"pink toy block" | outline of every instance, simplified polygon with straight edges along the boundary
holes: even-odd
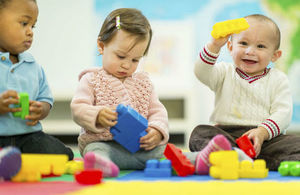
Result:
[[[178,176],[182,176],[193,175],[195,171],[195,168],[193,164],[183,155],[181,150],[175,147],[175,145],[168,143],[164,152],[165,157],[171,161],[172,166],[176,172]]]
[[[98,169],[90,169],[88,170],[84,170],[75,174],[74,176],[76,181],[81,184],[97,184],[101,183],[102,177],[102,171]]]
[[[252,143],[248,137],[249,136],[245,135],[241,137],[237,139],[236,138],[236,142],[240,149],[242,149],[249,157],[254,158],[256,155],[255,150]]]

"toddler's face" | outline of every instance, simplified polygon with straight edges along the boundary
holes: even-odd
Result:
[[[33,40],[33,33],[32,29],[36,22],[38,15],[38,8],[35,2],[31,0],[10,0],[5,6],[5,7],[0,10],[0,28],[1,26],[0,35],[0,52],[10,52],[10,54],[16,55],[25,51],[30,48]]]
[[[262,74],[265,69],[271,61],[274,62],[280,57],[282,51],[276,50],[275,45],[275,31],[274,27],[271,23],[263,22],[258,22],[253,19],[247,19],[250,26],[247,30],[241,32],[241,33],[233,35],[232,40],[228,42],[228,48],[233,58],[235,65],[244,72],[251,76]]]
[[[143,56],[148,44],[149,38],[145,39],[147,40],[136,41],[136,36],[133,35],[123,30],[119,30],[116,34],[108,43],[104,43],[98,40],[98,44],[99,50],[102,55],[103,68],[109,73],[118,78],[122,81],[127,77],[131,76],[136,70],[140,60]]]

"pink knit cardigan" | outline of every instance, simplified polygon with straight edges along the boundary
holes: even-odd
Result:
[[[138,72],[127,78],[122,82],[117,78],[108,73],[102,68],[95,68],[91,69],[88,69],[82,72],[79,76],[79,84],[71,103],[71,108],[73,120],[82,127],[82,129],[78,138],[78,143],[80,151],[82,152],[86,145],[91,142],[112,140],[112,135],[109,130],[109,128],[105,128],[96,123],[97,117],[100,110],[104,107],[116,108],[117,105],[121,103],[132,107],[136,110],[148,120],[148,126],[156,129],[162,133],[163,139],[160,144],[166,144],[169,138],[168,127],[168,118],[166,109],[160,102],[147,73],[143,72]]]

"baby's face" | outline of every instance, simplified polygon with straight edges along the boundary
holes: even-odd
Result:
[[[33,28],[37,20],[38,14],[38,8],[35,2],[31,0],[11,0],[5,4],[4,8],[0,9],[0,25],[1,29],[0,34],[0,52],[8,52],[11,54],[16,55],[25,51],[30,48],[33,40]]]
[[[235,65],[244,72],[251,76],[262,74],[265,69],[271,61],[273,62],[277,60],[280,56],[281,52],[276,50],[275,31],[274,27],[271,23],[265,22],[259,22],[254,19],[247,19],[250,26],[247,30],[241,32],[241,33],[233,35],[232,40],[228,44],[228,48],[233,58]]]

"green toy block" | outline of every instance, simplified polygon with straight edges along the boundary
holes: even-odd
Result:
[[[290,176],[288,175],[296,176],[300,176],[300,161],[283,161],[282,163],[281,161],[279,168],[278,167],[278,172],[283,176]]]
[[[16,109],[21,107],[21,111],[17,112],[14,112],[13,115],[15,117],[19,117],[23,119],[25,119],[25,116],[29,115],[29,97],[28,93],[19,93],[19,98],[20,96],[19,103],[20,104],[15,104]]]

